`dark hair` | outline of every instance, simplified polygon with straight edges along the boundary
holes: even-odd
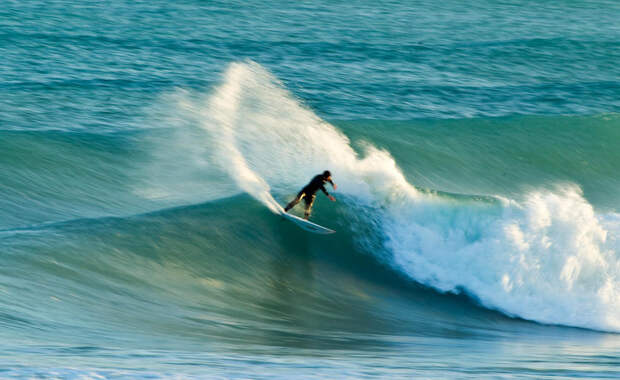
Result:
[[[329,170],[325,170],[323,173],[323,177],[325,178],[329,178],[331,176],[331,172]]]

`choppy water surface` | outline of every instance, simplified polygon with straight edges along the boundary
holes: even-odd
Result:
[[[620,365],[620,175],[620,94],[619,4],[607,1],[554,3],[473,1],[356,3],[134,2],[116,0],[102,5],[79,1],[11,2],[0,11],[0,323],[0,378],[292,378],[388,377],[401,378],[618,378]],[[284,204],[311,176],[328,168],[335,174],[337,204],[318,196],[312,220],[339,231],[327,237],[308,234],[273,214],[263,202],[268,193]]]

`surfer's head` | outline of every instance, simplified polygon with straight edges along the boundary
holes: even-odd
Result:
[[[322,175],[323,175],[324,180],[325,179],[329,179],[331,176],[331,172],[329,170],[325,170]]]

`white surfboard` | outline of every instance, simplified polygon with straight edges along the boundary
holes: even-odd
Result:
[[[269,193],[265,193],[261,199],[274,213],[278,214],[287,219],[291,221],[301,228],[309,232],[320,234],[331,234],[337,232],[335,231],[304,219],[286,212],[283,207],[278,204]]]
[[[319,234],[331,234],[337,232],[335,231],[304,219],[286,212],[282,209],[281,215],[285,218],[293,222],[303,229],[307,231]]]

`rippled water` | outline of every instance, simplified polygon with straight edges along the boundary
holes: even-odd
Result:
[[[535,2],[531,1],[357,2],[283,2],[113,1],[99,4],[79,1],[9,1],[0,11],[0,341],[0,378],[340,378],[344,377],[437,378],[618,378],[620,374],[620,217],[618,213],[620,104],[620,5],[612,1]],[[339,232],[324,238],[306,233],[271,212],[262,202],[270,195],[283,205],[315,174],[327,168],[334,172],[336,204],[319,194],[312,219]]]

